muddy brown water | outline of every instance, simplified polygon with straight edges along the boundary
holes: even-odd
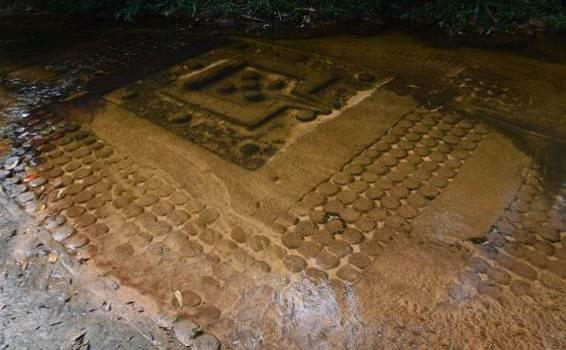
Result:
[[[235,37],[212,38],[208,35],[141,28],[98,39],[86,36],[31,59],[22,54],[27,42],[10,42],[9,52],[1,57],[0,104],[3,117],[3,137],[13,148],[3,162],[2,181],[5,191],[50,230],[54,239],[90,268],[117,279],[161,321],[179,319],[170,325],[180,335],[182,320],[196,323],[220,340],[226,349],[314,348],[319,349],[493,349],[559,349],[565,345],[566,275],[564,146],[566,139],[566,65],[518,52],[463,47],[445,48],[404,34],[388,33],[372,36],[339,36],[294,40],[272,40]]]

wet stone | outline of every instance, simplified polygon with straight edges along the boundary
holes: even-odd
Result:
[[[90,154],[92,152],[90,148],[84,146],[72,152],[72,156],[79,159],[83,158]]]
[[[542,226],[537,230],[537,234],[543,239],[550,242],[560,242],[560,233],[554,228],[546,226]]]
[[[367,171],[362,174],[362,180],[368,183],[375,183],[379,178],[377,174],[376,173],[369,171]]]
[[[58,228],[52,232],[52,238],[56,241],[61,242],[72,236],[75,232],[75,231],[72,227],[68,226],[63,226]]]
[[[248,241],[248,246],[253,250],[256,252],[262,251],[266,249],[270,244],[270,240],[266,237],[262,235],[253,235]]]
[[[320,243],[312,241],[308,241],[301,245],[298,249],[298,253],[308,259],[308,258],[312,258],[316,256],[322,249],[322,245]]]
[[[100,196],[87,201],[86,204],[87,209],[91,210],[95,210],[103,206],[107,202]]]
[[[212,208],[206,208],[199,214],[198,219],[198,223],[202,226],[207,226],[215,222],[218,218],[220,216],[217,210]]]
[[[342,232],[345,228],[345,223],[340,219],[335,219],[337,218],[330,220],[325,224],[324,229],[328,232],[332,234],[334,234]]]
[[[434,175],[436,176],[432,176],[429,180],[429,183],[433,186],[440,188],[443,188],[447,186],[449,182],[448,181],[447,179],[439,176]]]
[[[370,258],[366,255],[361,253],[354,253],[349,256],[348,261],[350,264],[360,269],[365,269],[369,266],[371,262]]]
[[[36,188],[42,186],[47,183],[47,179],[46,179],[42,177],[38,177],[29,182],[29,186],[32,188]]]
[[[433,129],[427,134],[432,138],[437,139],[441,139],[445,136],[444,132],[438,129]]]
[[[320,224],[326,222],[327,218],[327,214],[325,212],[318,210],[310,210],[308,214],[311,221],[316,224]]]
[[[58,227],[62,226],[66,221],[66,219],[64,216],[60,215],[59,215],[55,217],[50,217],[46,220],[45,224],[45,228],[49,230],[53,230]]]
[[[536,241],[533,246],[536,250],[548,256],[550,256],[554,255],[555,251],[555,249],[553,245],[546,242],[540,241]],[[562,249],[561,252],[566,252],[566,249]]]
[[[399,140],[398,136],[392,134],[388,134],[384,136],[383,136],[381,140],[382,141],[388,144],[393,144],[398,142]]]
[[[367,183],[358,180],[349,185],[348,188],[352,191],[357,193],[361,193],[367,190],[369,186],[368,185]]]
[[[152,210],[156,215],[161,216],[165,216],[169,214],[173,211],[175,207],[170,201],[164,200],[160,200],[159,202],[154,205],[153,204]]]
[[[358,220],[360,216],[360,213],[352,208],[345,208],[341,213],[340,215],[343,220],[348,223],[352,223]]]
[[[292,272],[295,273],[303,271],[307,265],[305,260],[299,256],[295,255],[287,255],[284,259],[284,263],[287,269]]]
[[[183,193],[183,192],[178,191],[173,194],[172,194],[170,198],[169,198],[172,203],[176,205],[182,205],[186,203],[189,199],[188,196]]]
[[[330,233],[326,231],[321,231],[312,235],[311,240],[319,243],[323,245],[331,244],[334,239],[334,236]]]
[[[356,176],[361,175],[365,170],[364,166],[363,166],[359,164],[350,164],[346,166],[343,171]]]
[[[433,199],[437,197],[440,193],[437,189],[429,185],[424,185],[426,186],[421,187],[418,192],[424,197],[428,199]]]
[[[351,244],[358,244],[364,241],[364,236],[359,230],[352,228],[346,228],[342,234],[341,233],[341,238],[345,241]]]
[[[56,208],[60,210],[64,210],[70,208],[74,203],[73,199],[69,197],[66,197],[56,203]]]
[[[95,210],[95,216],[100,219],[103,219],[109,217],[111,213],[109,209],[106,207],[102,207]]]
[[[235,242],[240,243],[245,243],[247,240],[247,236],[245,232],[241,227],[237,226],[231,232],[231,237]]]
[[[391,150],[388,154],[393,157],[398,159],[402,159],[406,157],[408,154],[406,150],[400,148],[396,148],[392,150]]]
[[[79,217],[81,215],[86,212],[86,209],[84,207],[78,206],[73,206],[66,211],[66,215],[71,218]]]
[[[317,116],[317,115],[314,111],[310,110],[301,110],[294,113],[295,118],[299,121],[304,122],[308,122],[316,120]]]
[[[537,251],[532,250],[528,250],[526,256],[527,260],[530,264],[539,268],[544,269],[548,267],[550,263],[550,260],[543,254]]]
[[[379,142],[373,145],[373,146],[377,151],[384,152],[390,149],[390,144],[383,141],[379,141]]]
[[[87,232],[86,230],[88,236],[94,238],[98,238],[103,236],[109,232],[109,229],[107,225],[103,223],[96,223],[87,228]]]
[[[91,214],[85,213],[75,219],[76,224],[80,227],[87,227],[90,225],[95,223],[97,219],[97,217],[96,216]]]
[[[376,174],[377,175],[383,175],[387,173],[390,169],[383,164],[382,162],[378,161],[368,166],[368,170]]]
[[[152,193],[145,193],[139,198],[138,203],[140,205],[144,207],[147,207],[152,205],[158,202],[159,201],[159,197],[156,195]]]
[[[360,197],[353,203],[354,209],[358,211],[358,212],[365,213],[369,212],[374,207],[374,203],[368,199],[366,198]]]
[[[438,141],[432,138],[428,137],[424,137],[418,142],[423,146],[429,148],[436,146],[438,143]]]
[[[351,247],[347,242],[339,240],[335,240],[328,244],[327,245],[327,250],[332,254],[338,258],[339,258],[343,257],[352,253],[352,249]]]
[[[74,196],[73,197],[74,201],[78,203],[82,203],[86,202],[90,200],[94,197],[94,194],[92,192],[88,191],[85,190],[80,192]]]
[[[468,151],[461,149],[457,149],[452,153],[453,157],[460,160],[464,160],[470,157],[470,153]]]
[[[112,149],[108,147],[105,147],[101,149],[96,151],[95,152],[96,156],[100,158],[106,158],[110,157],[113,153],[113,151]]]
[[[360,272],[350,265],[346,265],[338,269],[336,275],[341,279],[348,282],[353,282],[357,280],[360,276]]]
[[[318,226],[313,223],[309,221],[302,221],[298,223],[297,223],[294,231],[304,236],[309,236],[318,231]]]
[[[458,302],[462,301],[469,298],[469,292],[460,285],[455,283],[453,283],[449,285],[447,292],[449,297]]]
[[[84,246],[89,243],[89,239],[85,235],[79,234],[75,235],[74,235],[66,240],[64,244],[66,248],[70,249],[71,250],[75,250]]]
[[[167,219],[174,225],[178,226],[184,224],[190,217],[190,216],[186,211],[182,210],[174,210],[167,215]]]
[[[58,168],[54,168],[44,173],[45,176],[51,178],[57,178],[63,175],[64,173],[62,169]]]
[[[114,247],[114,252],[118,257],[123,258],[131,257],[134,253],[134,249],[131,244],[127,243],[123,243]]]
[[[462,161],[458,159],[449,159],[444,163],[447,167],[452,169],[456,169],[462,166]]]
[[[337,186],[329,182],[327,182],[322,184],[321,184],[318,189],[320,193],[324,196],[334,196],[337,192],[338,194],[339,189]]]
[[[65,145],[64,150],[68,152],[73,152],[81,147],[81,146],[82,145],[77,142],[72,142]]]
[[[346,185],[352,182],[354,179],[352,175],[345,173],[338,173],[332,179],[335,184],[340,185]]]
[[[90,145],[90,149],[94,150],[92,151],[97,151],[103,148],[104,148],[104,142],[100,141],[98,141]]]
[[[309,267],[305,270],[305,274],[307,278],[316,283],[324,282],[328,281],[328,277],[329,278],[327,273],[319,269],[313,267]]]
[[[183,320],[175,324],[174,328],[175,335],[178,340],[182,344],[187,347],[191,346],[194,338],[198,333],[200,331],[200,327],[196,324],[187,320]]]
[[[324,206],[324,211],[330,214],[340,215],[341,213],[344,209],[344,205],[340,201],[334,200],[329,200]]]
[[[363,232],[369,232],[373,229],[375,228],[376,224],[374,220],[370,218],[362,218],[355,222],[355,226],[360,230]]]
[[[215,230],[209,229],[205,229],[200,233],[199,238],[199,240],[204,243],[208,245],[212,245],[216,243],[221,237]]]
[[[409,133],[405,135],[408,140],[414,142],[415,142],[421,139],[422,135],[416,132],[409,132]]]
[[[63,155],[54,160],[54,163],[61,166],[66,164],[70,162],[71,160],[71,158],[69,156]]]
[[[339,259],[337,258],[333,255],[328,252],[324,251],[323,251],[316,255],[316,262],[319,267],[323,269],[332,269],[338,266],[339,264]]]
[[[397,210],[398,214],[404,218],[409,219],[414,218],[417,214],[418,216],[418,210],[412,206],[408,204],[407,205],[403,205]]]
[[[431,151],[430,150],[429,148],[421,146],[417,146],[413,151],[415,155],[421,157],[425,157],[429,155]],[[422,162],[422,159],[421,160]]]
[[[195,350],[219,350],[221,346],[221,345],[218,339],[211,335],[205,334],[197,337],[191,341],[191,348]]]
[[[398,208],[401,204],[399,200],[395,197],[391,196],[386,196],[381,199],[381,204],[384,208],[392,210]]]
[[[294,232],[290,232],[281,237],[282,242],[287,248],[292,249],[296,249],[300,247],[303,243],[304,240],[301,234]]]
[[[371,241],[366,241],[361,244],[360,245],[360,252],[369,256],[377,256],[383,251],[383,247],[382,246],[378,241],[374,240],[369,240]]]
[[[18,195],[16,199],[20,204],[28,203],[34,200],[35,198],[35,194],[32,192],[25,192],[23,193]]]
[[[131,199],[129,196],[125,195],[120,195],[112,202],[113,206],[118,209],[122,209],[129,205],[131,203]]]
[[[389,167],[393,167],[398,164],[398,159],[391,155],[383,155],[385,156],[381,157],[380,162],[384,164],[385,166]]]
[[[73,177],[76,179],[84,179],[91,175],[92,173],[91,169],[87,167],[84,167],[80,169],[73,173]]]

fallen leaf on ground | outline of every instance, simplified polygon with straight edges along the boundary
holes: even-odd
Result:
[[[174,293],[176,299],[180,309],[181,308],[183,307],[183,300],[182,293],[178,290],[177,289]]]
[[[53,263],[57,262],[58,259],[58,255],[54,252],[50,252],[48,256],[48,262],[53,264]]]

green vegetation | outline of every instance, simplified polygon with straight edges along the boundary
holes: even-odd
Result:
[[[115,13],[118,19],[132,21],[141,16],[152,15],[162,15],[168,17],[223,17],[235,19],[244,18],[272,23],[295,24],[315,23],[321,21],[342,21],[362,18],[422,25],[434,25],[452,35],[471,33],[486,35],[522,31],[529,33],[545,30],[566,30],[566,0],[560,0],[125,0],[11,0],[10,2],[19,6],[31,6],[35,8],[63,14],[96,12]]]

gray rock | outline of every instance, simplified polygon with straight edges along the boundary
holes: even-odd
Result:
[[[58,216],[54,218],[51,218],[47,219],[45,223],[45,228],[50,229],[54,229],[64,224],[66,221],[65,217],[61,215]]]
[[[35,188],[39,187],[43,185],[47,182],[46,178],[42,177],[39,177],[34,179],[29,183],[30,187]]]
[[[220,343],[218,339],[213,336],[206,334],[205,334],[195,338],[192,342],[192,348],[195,350],[219,350],[220,348]]]
[[[55,230],[52,234],[52,238],[56,241],[61,242],[73,235],[75,231],[72,227],[67,226],[63,226]]]
[[[18,194],[17,201],[22,204],[30,202],[35,199],[35,194],[32,192],[26,192],[19,195]]]
[[[188,320],[182,320],[174,325],[174,333],[177,338],[183,345],[188,346],[192,345],[192,341],[197,335],[201,331],[198,325]]]

